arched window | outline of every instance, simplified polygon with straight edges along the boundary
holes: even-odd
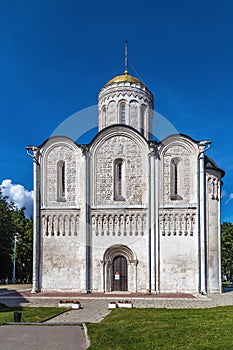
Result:
[[[144,105],[141,106],[140,121],[140,129],[142,134],[144,135],[145,126],[146,120],[146,106]]]
[[[181,163],[179,158],[175,158],[171,160],[171,199],[174,200],[181,200],[182,198],[180,194],[181,180]]]
[[[123,159],[116,159],[114,162],[114,200],[125,200],[124,195],[125,190],[124,185],[124,163]]]
[[[106,107],[104,106],[102,110],[102,127],[105,128],[106,126]]]
[[[57,200],[60,201],[65,201],[66,183],[66,175],[65,162],[63,161],[59,161],[57,164]]]
[[[125,124],[125,103],[121,103],[120,106],[120,122],[121,124]]]

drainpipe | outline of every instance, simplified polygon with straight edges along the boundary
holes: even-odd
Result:
[[[34,192],[33,215],[33,270],[32,293],[36,293],[40,291],[40,265],[41,261],[40,250],[41,241],[40,228],[40,175],[40,165],[39,160],[40,152],[38,147],[32,146],[28,146],[26,149],[29,156],[33,158],[33,162],[34,162],[33,166],[34,180]]]
[[[210,147],[211,142],[207,140],[201,141],[198,145],[199,149],[198,162],[198,207],[199,225],[198,229],[199,233],[198,237],[199,255],[199,291],[202,295],[207,293],[207,268],[206,253],[207,255],[206,246],[206,197],[205,174],[205,168],[204,159],[205,155],[204,154]]]

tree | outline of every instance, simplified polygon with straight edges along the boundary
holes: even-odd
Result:
[[[23,229],[19,234],[17,238],[18,242],[17,243],[17,250],[16,254],[17,260],[17,278],[21,280],[23,282],[28,283],[32,281],[32,269],[33,247],[33,223],[32,219],[25,219]]]
[[[3,197],[0,188],[0,268],[0,279],[6,279],[6,277],[11,280],[13,272],[14,248],[14,239],[16,232],[17,234],[16,266],[16,279],[25,282],[31,282],[32,276],[32,252],[33,230],[33,224],[32,219],[27,219],[24,212],[25,208],[20,209],[12,202],[7,201],[8,197]]]
[[[233,278],[233,224],[229,222],[225,222],[221,224],[221,234],[222,254],[222,274],[226,275],[228,280],[232,280]]]
[[[11,214],[13,207],[12,203],[7,203],[7,197],[3,197],[2,193],[0,188],[0,267],[1,265],[0,274],[0,279],[5,279],[6,277],[11,278],[12,265],[12,261],[11,257],[13,240],[14,228],[13,222]]]

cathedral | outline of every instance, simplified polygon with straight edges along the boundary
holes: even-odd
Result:
[[[105,84],[98,94],[98,133],[89,144],[80,144],[65,136],[52,136],[39,146],[29,146],[28,151],[34,159],[34,231],[33,292],[69,291],[90,293],[94,292],[169,293],[221,293],[221,276],[220,207],[222,178],[224,173],[206,153],[211,144],[208,140],[196,141],[184,134],[174,134],[155,142],[152,131],[154,111],[154,98],[152,93],[142,81],[128,73],[127,68],[123,75],[116,76]]]

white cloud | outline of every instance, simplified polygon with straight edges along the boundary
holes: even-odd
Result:
[[[228,198],[225,203],[226,204],[228,204],[233,198],[233,193],[230,193],[228,196]]]
[[[12,201],[17,205],[19,209],[23,208],[24,207],[26,208],[25,213],[26,217],[28,217],[32,216],[33,208],[33,191],[29,191],[19,184],[13,184],[11,179],[5,179],[0,186],[1,187],[3,196],[7,196],[9,202]]]
[[[225,197],[226,197],[227,193],[224,189],[222,192],[222,198]]]

